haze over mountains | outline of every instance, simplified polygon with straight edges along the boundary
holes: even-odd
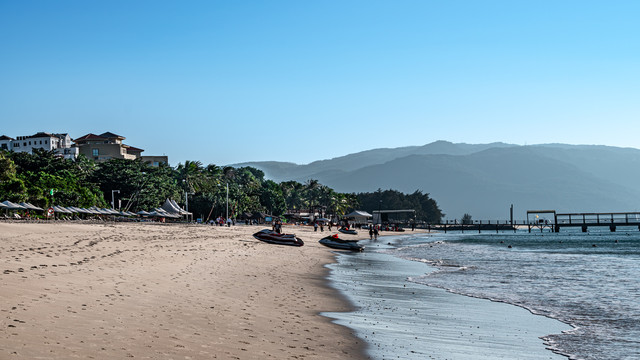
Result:
[[[555,209],[560,212],[640,211],[640,150],[596,145],[578,145],[552,144],[521,146],[502,143],[482,144],[454,144],[443,140],[425,145],[386,149],[375,149],[303,165],[284,162],[248,162],[232,166],[253,166],[265,172],[266,177],[278,182],[292,180],[303,182],[309,179],[316,179],[339,192],[370,192],[379,189],[393,189],[408,193],[418,190],[428,193],[436,200],[448,219],[460,219],[465,212],[480,220],[508,219],[510,203],[514,205],[514,219],[525,219],[527,210]]]

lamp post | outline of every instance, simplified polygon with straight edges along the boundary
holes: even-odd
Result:
[[[188,195],[193,195],[196,193],[190,193],[186,191],[185,192],[185,211],[188,212],[189,212],[188,203]],[[187,214],[187,222],[188,220],[189,214]],[[193,214],[191,220],[193,221]]]
[[[112,200],[111,205],[112,203],[112,209],[115,209],[115,206],[114,193],[120,193],[120,190],[112,190]]]
[[[226,184],[226,219],[230,218],[229,217],[229,192],[228,181]]]
[[[378,217],[378,221],[380,224],[380,225],[382,224],[381,215],[381,206],[382,200],[379,200],[379,206]]]

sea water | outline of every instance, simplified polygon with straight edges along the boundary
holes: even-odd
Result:
[[[346,314],[327,314],[341,324],[351,327],[370,344],[369,354],[375,358],[422,358],[551,359],[560,354],[575,359],[640,359],[640,231],[618,227],[617,232],[590,228],[588,233],[563,228],[561,233],[539,232],[446,234],[385,238],[369,244],[366,254],[342,254],[332,268],[331,281],[357,306],[357,312]],[[515,307],[504,304],[517,305],[519,310],[528,311],[539,316],[511,313]],[[513,321],[508,318],[526,319],[524,325]],[[469,326],[470,331],[462,330],[461,323]]]

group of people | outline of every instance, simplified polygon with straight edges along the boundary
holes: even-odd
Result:
[[[370,240],[377,240],[379,233],[378,225],[369,225],[369,230]]]
[[[227,227],[231,227],[231,225],[235,225],[235,221],[231,218],[229,218],[225,219],[224,217],[220,216],[213,220],[212,218],[209,222],[211,226],[212,225],[213,227],[214,224],[220,226],[224,226],[226,222]]]
[[[319,227],[322,233],[324,230],[324,221],[315,221],[313,225],[314,227],[314,231],[317,231]],[[333,230],[332,229],[332,225],[334,225],[330,222],[327,222],[327,226],[329,231]]]

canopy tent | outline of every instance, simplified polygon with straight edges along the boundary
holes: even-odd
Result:
[[[344,217],[349,218],[359,218],[357,217],[364,218],[371,218],[372,216],[372,215],[365,211],[356,210],[346,215],[344,215]]]
[[[156,211],[167,214],[166,217],[173,218],[179,218],[183,216],[183,215],[188,217],[192,215],[192,213],[180,208],[178,204],[174,200],[170,199],[166,199],[165,203],[163,204],[161,208],[156,209]]]
[[[3,204],[5,203],[0,203],[0,209],[6,209],[8,208],[7,205]]]
[[[354,220],[352,221],[356,224],[366,224],[368,221],[368,219],[372,218],[372,215],[365,211],[356,210],[352,212],[343,216],[344,219]]]
[[[172,202],[173,207],[178,209],[179,210],[181,214],[186,215],[192,215],[192,213],[182,209],[178,205],[175,201],[176,200],[170,200],[171,204]]]
[[[150,212],[150,216],[155,216],[171,218],[179,218],[182,217],[178,214],[173,214],[168,212],[161,208],[155,208],[154,211]]]

